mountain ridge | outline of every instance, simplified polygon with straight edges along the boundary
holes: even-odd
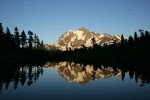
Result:
[[[89,31],[87,28],[83,27],[82,27],[78,29],[73,31],[74,30],[68,30],[63,34],[61,36],[57,41],[58,42],[55,42],[53,46],[50,46],[54,48],[55,47],[56,49],[64,51],[70,49],[79,49],[83,47],[83,46],[88,47],[92,47],[93,45],[92,39],[94,38],[96,43],[97,44],[102,46],[106,44],[109,45],[113,44],[115,41],[116,43],[120,42],[121,38],[119,35],[113,35],[106,33],[102,34],[94,32]]]

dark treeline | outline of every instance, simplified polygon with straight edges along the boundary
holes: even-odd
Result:
[[[69,50],[54,54],[55,55],[51,55],[51,59],[71,61],[75,62],[84,63],[101,63],[106,64],[104,63],[117,64],[144,64],[149,63],[150,57],[150,32],[141,30],[139,30],[140,35],[138,35],[136,31],[134,34],[134,36],[132,36],[130,35],[128,39],[125,39],[122,33],[121,38],[121,42],[119,43],[114,42],[112,45],[106,45],[101,46],[97,44],[96,43],[95,39],[94,37],[91,41],[93,42],[93,47],[88,48],[84,46],[80,49]]]
[[[0,60],[8,60],[8,58],[12,60],[14,60],[14,58],[19,59],[22,57],[23,58],[34,58],[32,57],[37,58],[43,56],[46,52],[43,47],[44,47],[43,39],[41,42],[40,40],[38,36],[39,35],[34,34],[32,31],[28,31],[28,34],[26,34],[24,30],[20,33],[17,27],[14,28],[14,33],[12,34],[7,26],[6,31],[4,31],[2,24],[1,22],[0,24]]]

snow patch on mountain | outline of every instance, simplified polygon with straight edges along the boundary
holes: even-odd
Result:
[[[85,46],[88,47],[92,46],[91,38],[90,40],[89,38],[86,42]]]
[[[114,41],[118,43],[118,41],[119,43],[121,39],[120,36],[116,35],[112,35],[105,33],[106,34],[101,34],[93,32],[91,32],[85,28],[83,27],[81,28],[80,28],[74,31],[73,30],[69,30],[62,35],[59,39],[54,45],[56,48],[64,51],[69,49],[82,48],[83,46],[88,47],[92,47],[93,45],[92,38],[95,38],[95,42],[99,45],[103,46],[105,44],[110,45],[114,43]]]
[[[74,31],[74,32],[77,36],[79,41],[81,39],[82,40],[86,37],[82,34],[85,32],[78,30]]]
[[[116,35],[114,36],[121,40],[121,37],[118,35]]]

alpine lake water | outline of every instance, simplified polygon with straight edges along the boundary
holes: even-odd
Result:
[[[115,66],[115,67],[110,66],[98,65],[94,65],[82,64],[70,62],[47,62],[46,64],[42,65],[19,65],[11,64],[7,65],[5,64],[1,64],[0,79],[0,100],[150,100],[150,77],[149,68],[145,68],[144,70],[131,68],[132,69],[128,69]]]

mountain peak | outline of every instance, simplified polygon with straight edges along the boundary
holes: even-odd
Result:
[[[71,29],[67,30],[67,32],[72,32],[74,30],[69,30]]]
[[[53,45],[57,48],[64,51],[70,49],[74,50],[72,49],[82,48],[83,46],[83,45],[87,47],[92,47],[93,45],[92,41],[91,41],[93,37],[95,37],[96,43],[99,45],[103,46],[105,44],[110,45],[114,43],[115,40],[117,43],[120,42],[120,37],[115,35],[116,36],[113,36],[109,34],[103,34],[103,35],[98,33],[92,32],[91,32],[87,29],[84,27],[82,27],[74,31],[70,30],[69,30],[62,35],[59,39],[59,40]]]
[[[89,32],[89,30],[87,28],[83,27],[79,28],[78,30],[85,32]]]

